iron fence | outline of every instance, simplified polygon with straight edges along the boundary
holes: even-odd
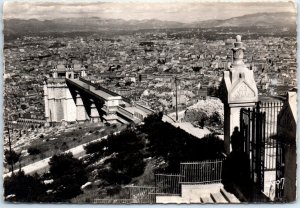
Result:
[[[262,101],[258,103],[258,108],[260,112],[265,112],[266,116],[265,127],[265,160],[264,162],[265,170],[275,170],[276,168],[276,149],[277,121],[277,117],[283,105],[283,101],[277,100],[279,101],[271,101],[273,102],[267,101]]]
[[[128,186],[124,187],[128,190],[129,199],[133,199],[132,203],[145,204],[143,203],[149,204],[151,204],[155,203],[156,199],[155,194],[155,187],[147,186],[138,186],[130,185],[132,186]]]
[[[181,195],[181,183],[180,185],[181,177],[183,177],[179,174],[155,174],[155,193],[158,195],[162,194],[165,195]]]
[[[132,199],[116,199],[110,198],[106,198],[104,199],[95,199],[94,198],[93,203],[98,204],[130,204],[134,203],[134,200]]]
[[[123,187],[118,197],[120,198],[109,198],[95,199],[94,198],[93,203],[102,204],[153,204],[156,202],[155,191],[155,187],[147,186],[139,186],[131,185]]]
[[[220,183],[222,178],[221,178],[223,159],[216,159],[214,160],[208,160],[197,162],[188,162],[180,163],[180,174],[182,175],[180,183],[185,184],[205,184],[216,183]]]
[[[257,189],[263,191],[264,189],[264,174],[265,168],[264,164],[265,156],[265,141],[266,113],[259,111],[258,107],[251,109],[250,108],[246,109],[242,108],[240,115],[240,130],[244,140],[244,152],[248,154],[248,158],[250,161],[250,179],[257,184]]]

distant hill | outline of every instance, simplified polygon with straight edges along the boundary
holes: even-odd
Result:
[[[192,27],[245,27],[250,26],[271,27],[296,27],[296,23],[297,15],[296,13],[287,12],[284,12],[280,13],[259,13],[241,16],[240,17],[236,17],[224,20],[212,20],[195,22],[190,25]]]
[[[213,20],[193,22],[188,24],[174,21],[163,21],[155,19],[145,20],[128,20],[128,21],[121,19],[104,19],[97,17],[73,18],[62,18],[50,20],[46,20],[30,19],[26,20],[18,19],[4,19],[4,34],[7,35],[24,34],[50,32],[73,32],[96,31],[123,30],[157,29],[164,28],[197,28],[220,27],[245,27],[249,26],[272,27],[296,27],[296,14],[294,13],[282,12],[284,13],[260,13],[231,18],[224,20]]]
[[[146,20],[131,20],[127,21],[122,19],[104,19],[96,17],[89,17],[87,18],[62,18],[51,20],[43,20],[31,19],[27,20],[17,19],[10,19],[4,20],[4,32],[7,36],[9,34],[26,33],[49,32],[64,32],[87,31],[95,31],[118,30],[131,30],[148,29],[171,28],[182,28],[186,25],[183,23],[172,21],[162,21],[154,19]]]

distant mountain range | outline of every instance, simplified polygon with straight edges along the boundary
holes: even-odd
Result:
[[[223,20],[213,20],[201,21],[190,23],[184,23],[173,21],[163,21],[155,19],[143,20],[134,20],[112,19],[104,19],[97,17],[69,18],[62,18],[50,20],[46,20],[30,19],[26,20],[18,19],[4,19],[4,34],[6,35],[22,33],[57,32],[98,31],[121,30],[159,29],[162,28],[200,28],[223,27],[246,27],[250,26],[271,27],[296,27],[297,13],[281,12],[283,13],[260,13],[241,16]]]
[[[246,15],[238,17],[236,17],[224,20],[213,20],[203,21],[196,23],[194,23],[195,26],[202,27],[245,27],[250,26],[271,27],[289,27],[293,26],[294,27],[296,26],[297,14],[295,13],[286,12],[283,12],[279,13],[259,13]]]

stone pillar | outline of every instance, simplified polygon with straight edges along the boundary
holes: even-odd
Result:
[[[82,123],[86,120],[86,113],[84,105],[81,97],[78,91],[76,91],[76,118],[77,122]]]
[[[297,178],[296,169],[297,164],[296,161],[297,158],[296,149],[297,111],[297,92],[288,92],[287,99],[278,115],[278,129],[277,127],[278,135],[278,140],[279,144],[283,151],[283,163],[279,165],[281,170],[283,167],[283,173],[277,172],[277,179],[279,183],[283,186],[283,197],[287,202],[291,202],[296,200],[296,176]]]
[[[90,118],[92,123],[97,123],[101,121],[100,118],[100,116],[95,104],[95,102],[91,99],[90,98],[91,104]]]
[[[232,49],[233,53],[233,62],[227,71],[224,71],[223,78],[221,85],[221,99],[224,104],[224,140],[225,150],[228,155],[231,150],[230,138],[235,127],[240,127],[240,112],[241,108],[251,107],[255,106],[258,100],[258,92],[256,84],[254,79],[254,75],[253,71],[247,68],[243,61],[244,51],[245,49],[241,40],[241,36],[238,35]]]

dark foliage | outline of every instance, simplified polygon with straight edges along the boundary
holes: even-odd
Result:
[[[142,139],[136,135],[134,131],[130,129],[127,129],[116,135],[111,135],[105,140],[97,142],[91,143],[85,147],[86,153],[92,153],[92,157],[89,160],[89,164],[93,163],[103,157],[115,154],[115,156],[107,159],[105,163],[109,168],[101,170],[98,175],[99,178],[106,181],[109,184],[126,184],[130,182],[132,178],[141,175],[144,171],[145,166],[144,157],[142,153],[145,145]]]
[[[223,121],[220,114],[218,112],[214,112],[209,118],[209,122],[211,122],[207,125],[223,125]]]
[[[36,155],[42,152],[37,148],[35,147],[29,147],[27,150],[27,152],[31,155]]]
[[[122,172],[126,175],[132,178],[141,175],[144,171],[145,163],[143,160],[143,155],[138,151],[136,152],[131,152],[128,154],[125,153],[121,154],[118,155],[117,159],[113,159],[111,162],[111,167],[115,170],[121,172]]]
[[[149,143],[148,148],[152,155],[158,156],[162,156],[168,163],[167,171],[178,172],[179,163],[183,161],[196,161],[209,159],[213,159],[222,157],[222,152],[224,152],[223,146],[223,142],[219,138],[212,134],[208,135],[201,139],[199,139],[189,134],[180,128],[176,128],[170,124],[165,122],[161,121],[161,115],[156,114],[152,115],[145,119],[145,123],[143,131],[148,134]]]
[[[35,175],[36,176],[25,175],[23,171],[19,171],[18,173],[4,179],[4,196],[6,197],[10,195],[14,195],[16,196],[9,198],[11,199],[7,199],[8,201],[27,202],[38,202],[45,201],[46,197],[46,189],[45,185],[41,182],[39,176]]]
[[[103,169],[99,171],[98,176],[100,178],[106,182],[110,185],[127,184],[131,181],[131,178],[125,174],[121,172],[118,172],[112,169]]]
[[[14,164],[18,162],[20,158],[20,153],[18,153],[13,150],[10,152],[7,148],[4,152],[5,158],[5,163],[6,161],[9,165]]]
[[[122,189],[121,186],[117,186],[107,189],[107,194],[108,196],[112,196],[118,194],[119,194]]]
[[[107,139],[96,142],[91,143],[84,147],[86,151],[86,153],[90,154],[91,153],[99,153],[104,156],[109,155],[115,152],[117,153],[130,152],[134,152],[139,150],[143,148],[144,145],[142,139],[138,138],[135,132],[131,130],[127,129],[116,135],[109,135]]]
[[[54,196],[57,201],[65,201],[74,197],[80,194],[81,190],[80,188],[83,184],[87,182],[87,175],[85,167],[81,161],[73,157],[71,153],[56,155],[51,158],[49,163],[50,167],[49,172],[49,176],[54,180],[51,186],[55,192]]]

